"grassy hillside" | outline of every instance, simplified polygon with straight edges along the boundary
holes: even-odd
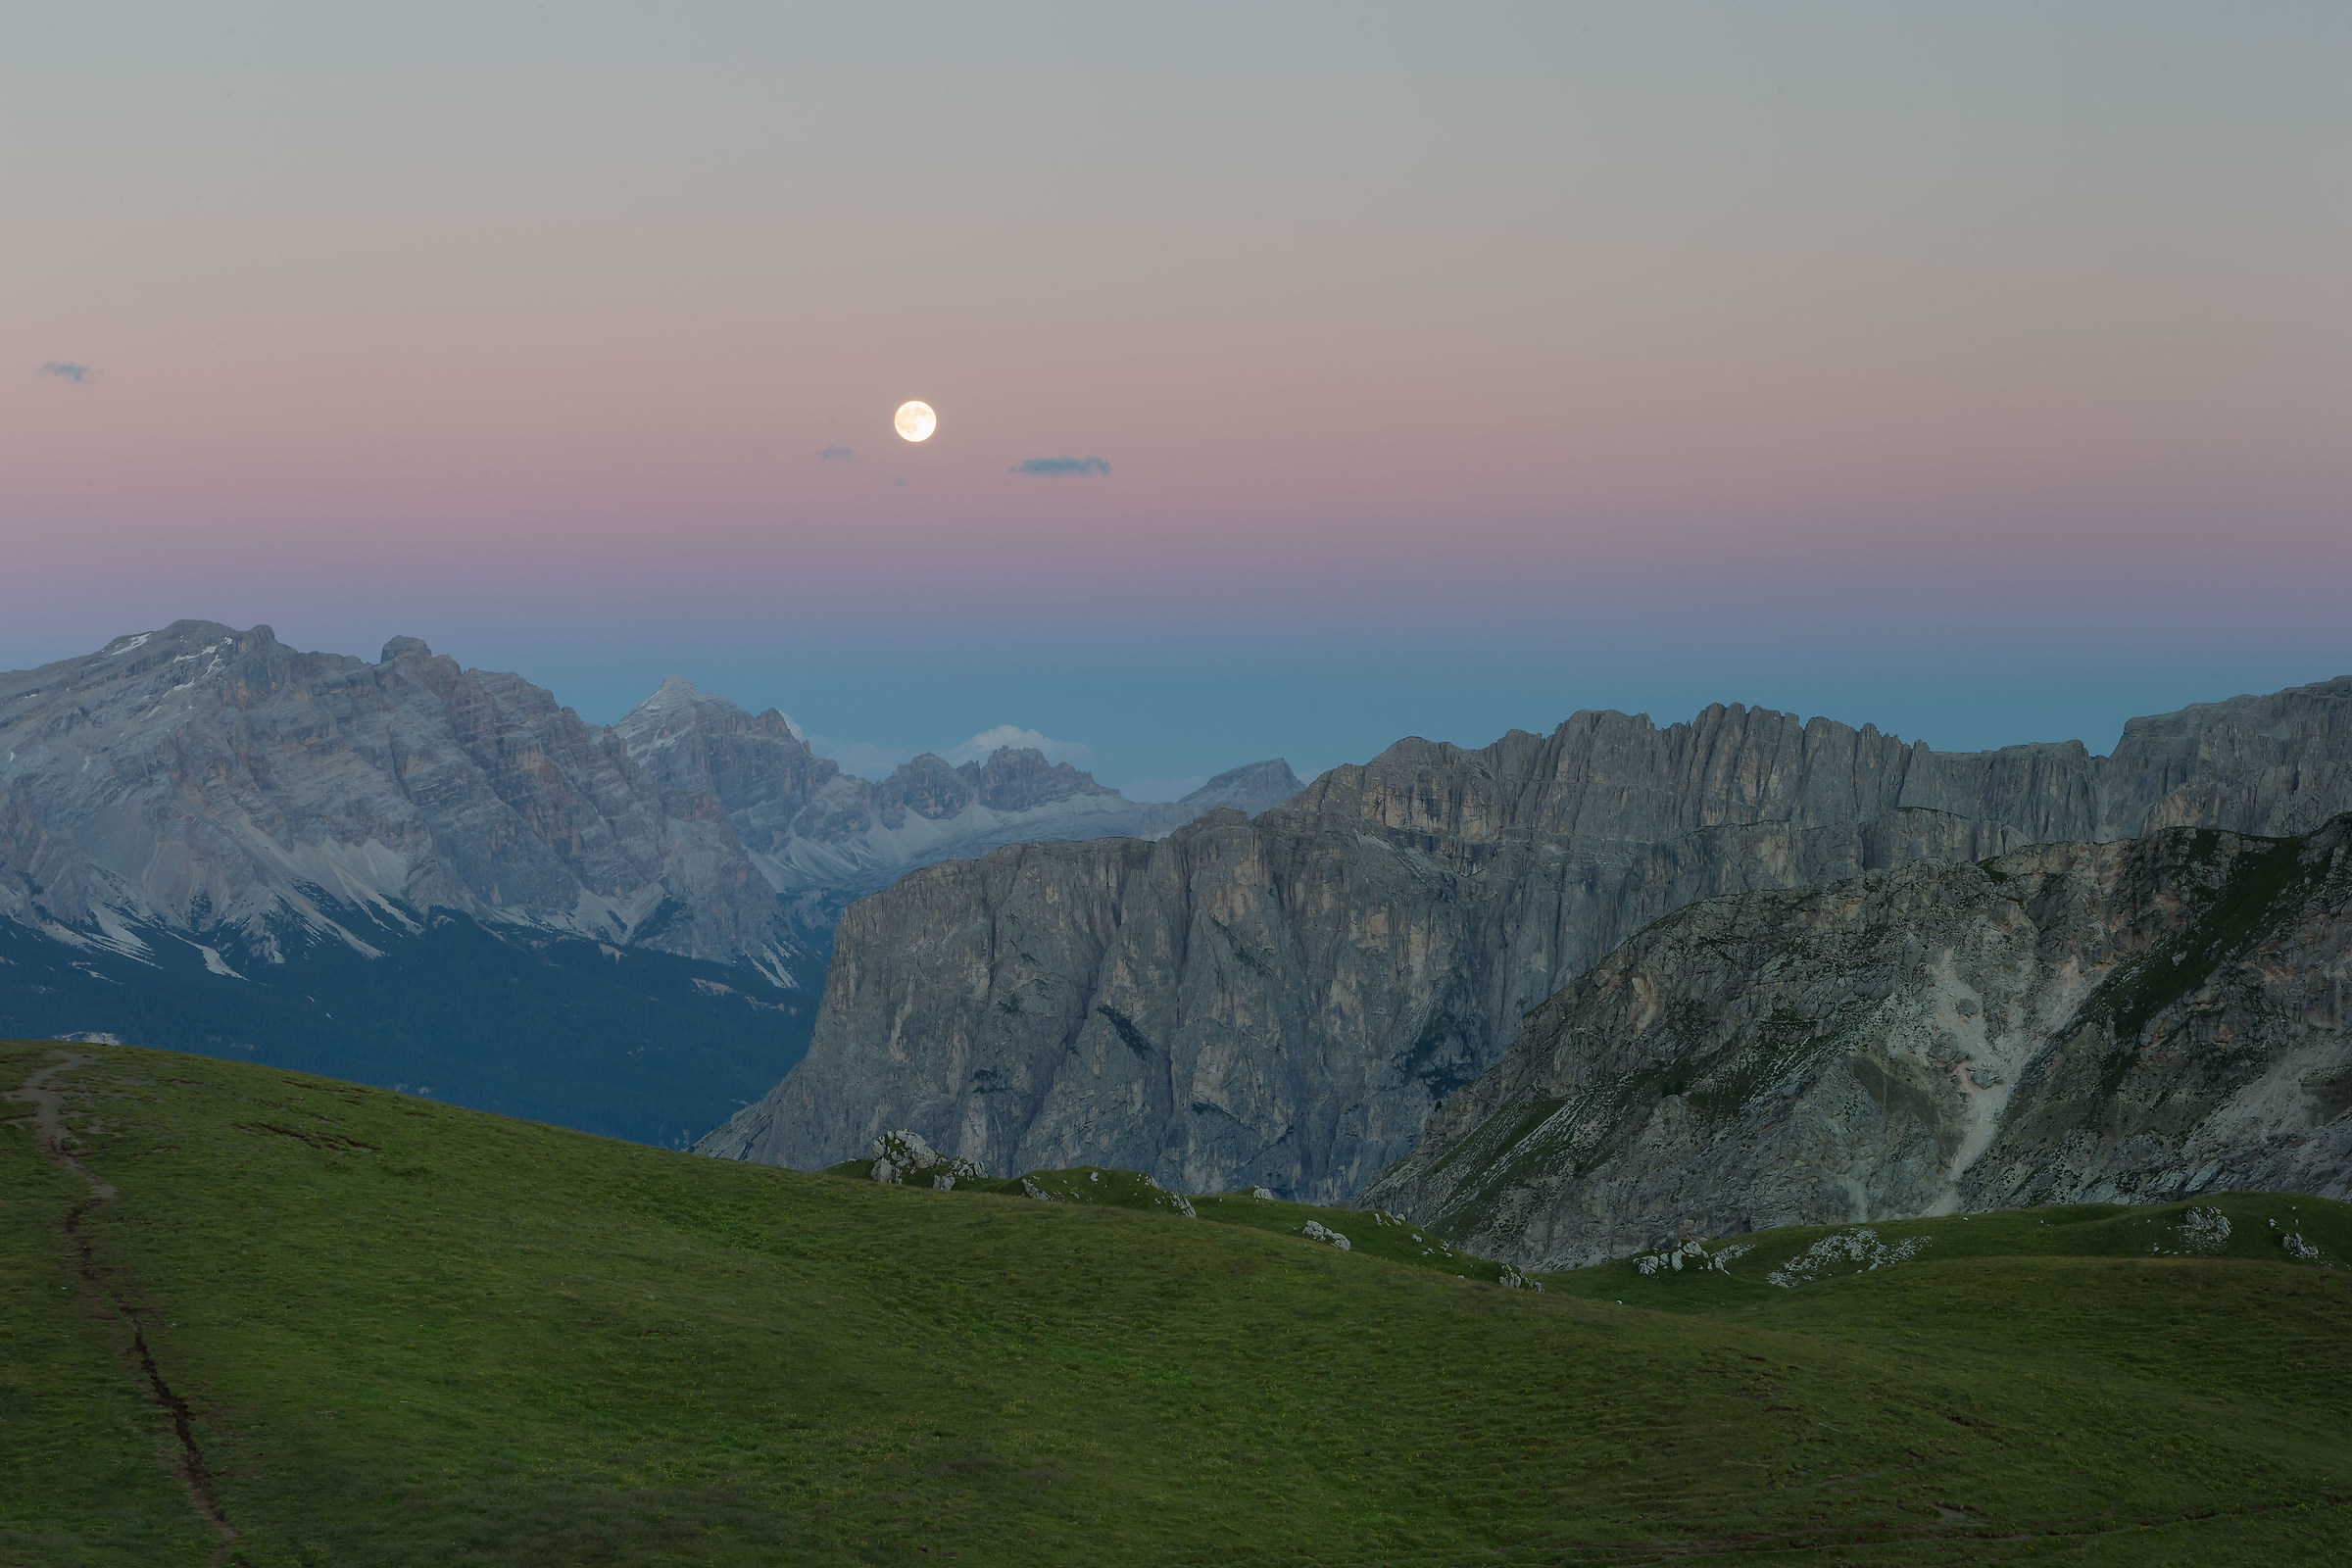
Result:
[[[1627,1563],[1791,1554],[1808,1563],[2253,1563],[2352,1560],[2352,1280],[2261,1240],[2287,1204],[2307,1244],[2342,1261],[2352,1216],[2307,1199],[2221,1200],[2248,1255],[2173,1255],[2183,1221],[2132,1211],[1920,1222],[1930,1244],[1906,1261],[1781,1289],[1753,1275],[1802,1256],[1819,1233],[1758,1237],[1727,1272],[1616,1265],[1548,1279],[1545,1295],[1463,1279],[1371,1215],[1196,1198],[1200,1214],[893,1186],[712,1162],[287,1072],[127,1049],[78,1046],[91,1063],[61,1075],[74,1149],[119,1195],[77,1221],[87,1271],[63,1228],[88,1186],[38,1158],[28,1120],[0,1129],[0,1564],[198,1564],[214,1554],[213,1531],[172,1470],[181,1446],[111,1302],[128,1305],[236,1537],[230,1560],[260,1565],[464,1563]],[[55,1047],[1,1045],[0,1084],[48,1066]],[[1295,1213],[1349,1234],[1348,1253],[1293,1234]]]

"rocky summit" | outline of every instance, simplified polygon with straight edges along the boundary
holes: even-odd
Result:
[[[1642,715],[1581,711],[1547,737],[1516,732],[1478,751],[1409,739],[1365,765],[1341,767],[1255,820],[1215,811],[1160,840],[1025,845],[915,873],[851,909],[843,921],[809,1054],[775,1089],[698,1146],[717,1156],[822,1168],[901,1126],[996,1170],[1095,1163],[1135,1167],[1192,1193],[1255,1186],[1326,1202],[1353,1197],[1415,1148],[1432,1108],[1500,1060],[1527,1013],[1651,921],[1719,894],[1823,885],[1916,862],[1972,862],[2037,844],[2125,840],[2178,825],[2275,835],[2308,832],[2352,805],[2352,677],[2132,721],[2108,757],[2072,742],[1945,755],[1875,730],[1733,705],[1661,729]]]
[[[1806,892],[1759,892],[1701,902],[1639,935],[1530,1015],[1502,1061],[1438,1109],[1415,1152],[1363,1194],[1490,1254],[1544,1268],[1573,1267],[1631,1250],[1788,1225],[1831,1224],[2052,1203],[2155,1202],[2225,1190],[2289,1191],[2343,1198],[2352,1179],[2352,814],[2303,838],[2266,839],[2203,829],[2167,829],[2135,842],[2034,847],[1975,864],[1907,866]]]

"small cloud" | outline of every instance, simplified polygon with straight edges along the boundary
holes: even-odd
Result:
[[[998,726],[975,735],[965,742],[942,753],[952,762],[982,761],[1004,747],[1036,749],[1051,762],[1084,762],[1092,760],[1091,748],[1084,743],[1052,739],[1035,730],[1006,724]]]
[[[39,366],[36,373],[41,376],[52,377],[75,384],[82,384],[96,379],[99,373],[91,368],[81,364],[67,362],[46,362]]]
[[[1077,458],[1061,457],[1030,459],[1014,466],[1008,472],[1052,477],[1068,476],[1108,475],[1111,470],[1107,462],[1098,457]]]
[[[854,463],[856,456],[855,450],[848,447],[835,445],[824,448],[816,456],[821,463]]]

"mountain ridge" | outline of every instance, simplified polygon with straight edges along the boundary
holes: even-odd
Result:
[[[672,676],[616,726],[593,725],[519,674],[466,668],[414,636],[389,639],[377,661],[288,648],[270,629],[187,619],[30,670],[0,673],[0,920],[18,956],[0,967],[0,1024],[28,1032],[96,1034],[395,1081],[472,1084],[502,1110],[576,1118],[570,1083],[534,1102],[502,1076],[453,1069],[450,1058],[504,1050],[492,1024],[557,970],[594,975],[612,1004],[535,1033],[534,1054],[611,1077],[597,1128],[670,1141],[707,1127],[774,1081],[804,1048],[841,905],[917,863],[1038,835],[1162,830],[1234,794],[1298,786],[1280,761],[1233,770],[1191,803],[1135,803],[1032,751],[1004,750],[959,769],[927,755],[878,784],[844,776],[772,709],[754,714]],[[374,963],[399,951],[391,971],[424,984],[423,953],[463,954],[466,983],[493,987],[471,1010],[363,979],[335,954]],[[392,1014],[370,1035],[377,1070],[328,1037],[362,998]],[[643,1108],[646,1054],[667,1054],[693,1093],[660,1094],[658,1118]],[[646,1020],[681,998],[733,997],[723,1019],[697,1001],[669,1038]],[[666,955],[701,968],[597,959],[599,952]]]
[[[845,916],[809,1054],[769,1095],[696,1146],[709,1154],[822,1168],[896,1126],[992,1169],[1094,1163],[1138,1168],[1184,1192],[1256,1185],[1318,1201],[1345,1200],[1411,1149],[1432,1106],[1496,1061],[1525,1013],[1642,927],[1698,899],[1753,888],[1814,886],[1915,860],[1971,861],[2032,844],[2200,824],[2260,833],[2303,832],[2352,805],[2352,677],[2134,720],[2106,758],[2071,741],[1949,755],[1877,731],[1730,704],[1662,729],[1643,716],[1586,710],[1543,737],[1515,730],[1484,749],[1406,739],[1369,762],[1329,769],[1295,800],[1250,820],[1212,812],[1160,842],[1036,845],[908,876]]]

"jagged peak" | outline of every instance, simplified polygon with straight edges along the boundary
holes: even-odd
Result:
[[[722,696],[703,692],[682,675],[673,673],[664,677],[657,689],[621,718],[618,728],[641,727],[673,713],[701,707],[710,707],[728,710],[737,710],[737,705]]]
[[[1276,758],[1244,764],[1219,773],[1183,797],[1179,805],[1207,800],[1221,800],[1230,792],[1253,785],[1286,799],[1302,792],[1305,786],[1285,759]]]

